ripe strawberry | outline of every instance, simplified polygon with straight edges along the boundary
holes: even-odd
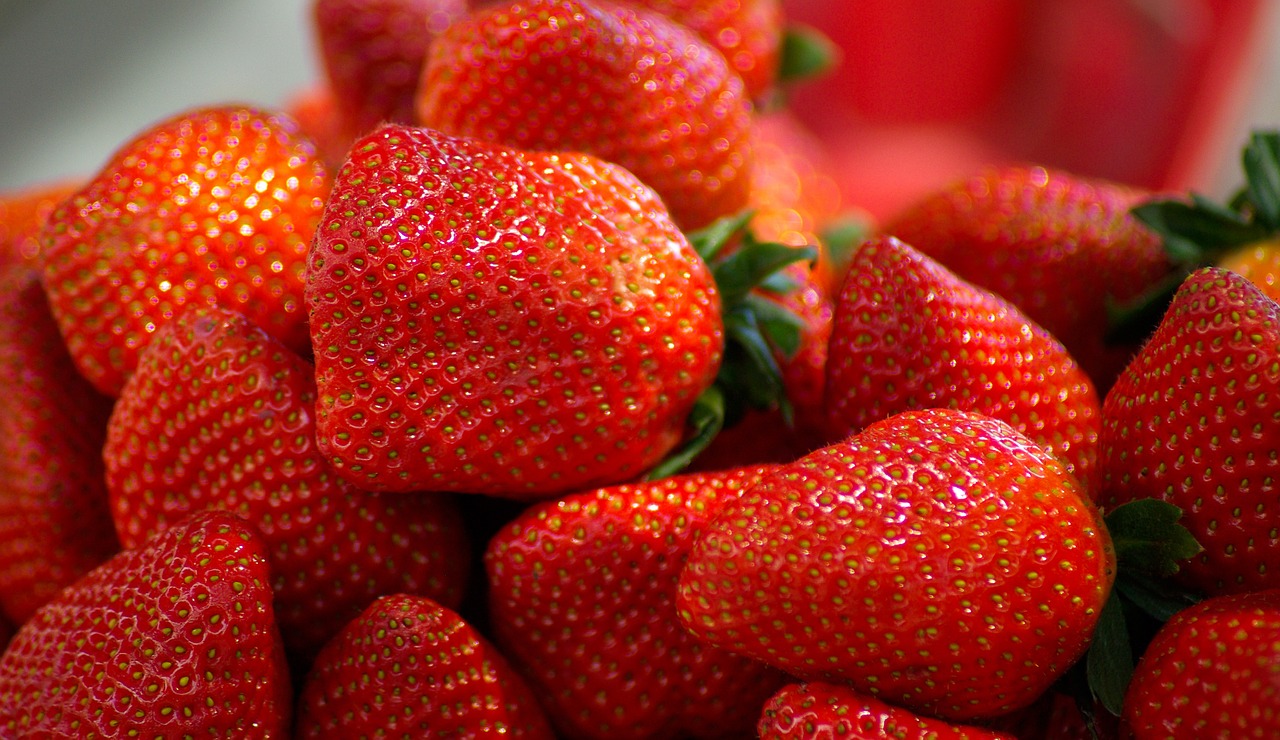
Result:
[[[1137,348],[1137,341],[1108,340],[1108,309],[1141,297],[1169,274],[1172,268],[1157,235],[1129,214],[1129,209],[1151,194],[1114,183],[1090,179],[1041,167],[1008,166],[989,169],[929,195],[885,224],[883,230],[931,256],[964,279],[1003,296],[1060,341],[1087,372],[1101,391],[1107,389]]]
[[[1099,397],[1088,377],[1054,338],[1006,301],[963,280],[938,263],[891,236],[867,241],[853,252],[848,277],[837,300],[827,364],[826,421],[830,440],[842,439],[873,422],[912,408],[945,407],[972,411],[1003,420],[1062,459],[1090,493],[1097,489],[1096,458],[1101,413]]]
[[[113,555],[118,548],[110,522],[101,453],[112,403],[80,376],[59,337],[36,272],[27,266],[12,266],[0,278],[0,374],[6,390],[0,397],[0,612],[17,625],[26,621],[34,611],[66,586]]]
[[[458,614],[425,597],[406,595],[382,596],[337,635],[321,652],[300,693],[296,738],[371,737],[476,737],[555,738],[529,688],[494,647]]]
[[[899,740],[1012,740],[1013,736],[980,728],[959,725],[918,715],[908,710],[860,694],[845,686],[820,682],[790,684],[773,696],[766,705],[758,724],[758,737],[762,740],[807,740],[815,738],[846,738],[850,740],[880,740],[884,738],[895,738]]]
[[[133,550],[119,554],[72,585],[38,611],[13,639],[0,661],[0,728],[7,737],[287,737],[291,703],[288,673],[273,612],[267,560],[263,543],[246,523],[224,512],[198,514]]]
[[[80,371],[103,393],[116,396],[152,333],[188,302],[237,308],[300,353],[308,349],[302,292],[306,253],[328,189],[328,174],[315,157],[313,144],[297,135],[296,124],[287,118],[251,108],[219,107],[189,111],[157,124],[121,148],[95,177],[55,210],[42,234],[44,279],[52,310]]]
[[[1280,590],[1268,590],[1254,593],[1226,595],[1210,598],[1173,616],[1161,629],[1143,655],[1126,695],[1123,721],[1127,735],[1137,740],[1192,737],[1217,738],[1275,738],[1280,734]]]
[[[1183,509],[1183,522],[1205,549],[1180,571],[1183,582],[1211,594],[1279,587],[1280,511],[1275,504],[1280,489],[1280,404],[1274,391],[1280,384],[1280,307],[1244,278],[1219,268],[1206,268],[1192,275],[1179,288],[1158,329],[1120,377],[1104,401],[1098,459],[1103,477],[1101,502],[1107,509],[1134,499],[1159,498]]]
[[[496,639],[536,692],[562,738],[689,738],[750,735],[755,711],[782,682],[782,675],[764,665],[700,643],[680,627],[674,604],[678,576],[690,549],[715,512],[759,479],[769,468],[755,467],[708,474],[693,474],[578,493],[528,509],[491,540],[485,558],[490,588],[490,615]]]
[[[745,207],[750,185],[750,125],[752,108],[741,80],[719,53],[686,28],[654,12],[587,0],[530,0],[480,9],[438,36],[429,53],[417,104],[418,123],[442,131],[531,150],[587,152],[626,168],[659,193],[681,228],[696,229]]]
[[[289,650],[303,664],[333,635],[380,595],[402,592],[425,594],[455,607],[459,602],[467,569],[467,547],[460,515],[449,497],[440,495],[379,495],[357,490],[333,474],[316,446],[314,420],[315,387],[313,366],[237,314],[220,308],[191,307],[158,330],[116,403],[103,452],[112,513],[123,546],[132,547],[197,510],[222,508],[246,519],[260,531],[271,563],[277,615]]]
[[[363,138],[338,176],[313,248],[306,293],[316,354],[319,443],[339,474],[358,485],[379,490],[448,490],[533,499],[636,477],[651,467],[682,439],[686,419],[699,395],[713,382],[724,346],[718,296],[708,269],[669,218],[655,195],[624,170],[587,155],[530,153],[394,124]]]
[[[34,262],[40,253],[39,234],[49,216],[59,203],[80,188],[79,181],[59,181],[34,186],[16,191],[0,193],[0,266],[21,262]]]
[[[903,413],[872,425],[858,434],[774,471],[737,499],[726,503],[695,545],[681,579],[676,603],[684,626],[713,645],[770,663],[802,679],[846,682],[860,692],[934,717],[962,721],[1006,713],[1032,703],[1085,651],[1114,577],[1115,557],[1107,531],[1080,485],[1058,459],[1003,422],[960,410],[930,409]]]
[[[324,70],[349,143],[384,122],[409,123],[413,121],[415,96],[428,49],[434,37],[467,12],[467,0],[313,0],[312,16]]]

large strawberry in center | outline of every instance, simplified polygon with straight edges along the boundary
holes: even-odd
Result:
[[[319,442],[340,474],[364,488],[379,490],[451,490],[531,499],[632,478],[657,462],[680,441],[694,400],[714,381],[724,347],[719,297],[708,269],[673,222],[655,193],[622,168],[584,154],[529,153],[410,127],[389,124],[357,142],[338,176],[313,247],[306,292],[316,359]]]

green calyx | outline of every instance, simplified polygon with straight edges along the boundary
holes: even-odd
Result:
[[[789,424],[792,417],[777,357],[792,357],[800,348],[803,320],[774,299],[796,288],[794,281],[782,271],[795,262],[815,263],[819,251],[813,246],[799,247],[757,240],[748,227],[753,213],[748,211],[719,220],[689,236],[690,243],[710,267],[718,289],[725,332],[724,358],[714,384],[697,400],[688,420],[687,442],[647,474],[651,481],[680,472],[709,445],[722,428],[737,422],[750,409],[780,409]]]
[[[777,79],[784,84],[816,77],[826,73],[831,70],[839,63],[840,55],[838,48],[827,36],[814,27],[792,21],[784,28],[781,43]]]

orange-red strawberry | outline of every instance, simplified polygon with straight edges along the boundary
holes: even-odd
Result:
[[[455,612],[427,598],[405,594],[381,597],[334,637],[320,653],[300,692],[296,738],[448,737],[453,738],[504,737],[550,740],[555,737],[529,688],[501,654],[485,638]]]
[[[848,740],[880,740],[885,737],[900,740],[1013,740],[1011,735],[969,726],[956,725],[945,721],[922,716],[859,693],[845,686],[821,682],[787,685],[768,701],[758,723],[758,737],[762,740],[813,740],[817,738],[844,738]]]
[[[0,660],[0,732],[7,737],[231,737],[288,738],[292,702],[288,671],[274,617],[265,546],[248,524],[224,512],[208,512],[194,516],[133,550],[124,551],[86,575],[40,609],[17,633]]]
[[[314,245],[307,289],[319,392],[317,428],[321,447],[342,476],[361,486],[381,490],[448,490],[533,498],[634,478],[663,458],[682,438],[690,409],[716,376],[724,342],[718,294],[709,271],[653,193],[626,171],[589,155],[529,153],[416,128],[390,125],[358,141],[338,176]]]
[[[426,594],[455,607],[461,599],[469,552],[460,515],[449,497],[440,495],[383,495],[357,490],[334,474],[316,446],[314,419],[314,367],[238,314],[219,308],[190,307],[158,331],[114,406],[104,451],[113,518],[123,546],[130,548],[199,509],[222,509],[242,516],[261,532],[271,564],[277,614],[287,646],[304,664],[325,642],[378,596],[401,592]]]
[[[410,123],[414,115],[415,96],[427,52],[433,37],[467,12],[467,0],[313,0],[312,17],[324,70],[349,143],[384,122]]]
[[[1006,298],[1063,343],[1100,389],[1105,390],[1127,363],[1141,338],[1110,341],[1109,309],[1140,297],[1159,283],[1173,270],[1156,233],[1128,213],[1131,208],[1152,194],[1115,183],[1090,179],[1043,167],[1007,166],[992,168],[933,193],[884,224],[884,232],[897,237],[945,265],[961,277]]]
[[[0,266],[16,262],[35,262],[39,253],[39,234],[49,216],[60,202],[80,188],[80,181],[61,181],[38,185],[15,191],[0,193]]]
[[[1101,420],[1100,401],[1092,383],[1059,342],[1007,301],[971,284],[896,238],[882,237],[865,242],[854,251],[846,281],[837,301],[827,360],[826,423],[831,441],[843,438],[879,420],[908,409],[944,407],[973,411],[1003,420],[1067,462],[1088,492],[1097,490],[1097,442]]]
[[[418,123],[443,131],[532,150],[587,152],[623,166],[660,194],[680,227],[693,230],[745,207],[750,187],[750,124],[752,107],[740,79],[720,54],[690,30],[652,11],[590,0],[528,0],[478,10],[437,37],[430,50],[418,100]]]
[[[1134,499],[1159,498],[1182,509],[1182,522],[1205,549],[1181,568],[1180,579],[1209,594],[1280,587],[1280,502],[1280,400],[1275,392],[1280,386],[1280,306],[1247,280],[1222,268],[1206,268],[1190,276],[1179,288],[1156,331],[1105,397],[1098,459],[1103,478],[1100,501],[1107,509]]]
[[[654,482],[619,486],[574,494],[528,509],[492,538],[485,556],[492,628],[500,645],[537,693],[562,738],[705,738],[749,735],[759,706],[782,684],[783,675],[761,664],[700,643],[681,628],[674,605],[678,576],[692,546],[715,512],[760,478],[769,468],[753,467],[715,473],[678,476]]]
[[[1177,613],[1160,629],[1141,658],[1126,695],[1123,722],[1125,736],[1139,740],[1162,740],[1166,738],[1272,738],[1280,736],[1280,589],[1213,597]]]
[[[0,375],[6,391],[0,395],[0,613],[19,625],[61,589],[110,557],[118,548],[109,515],[101,454],[111,403],[80,376],[60,339],[36,271],[28,267],[12,266],[0,277]]]
[[[242,311],[298,352],[307,352],[307,333],[302,293],[307,251],[328,190],[329,179],[310,142],[300,136],[292,119],[252,108],[226,106],[189,111],[157,124],[120,148],[97,175],[55,209],[41,235],[44,279],[52,309],[79,369],[101,392],[116,396],[153,332],[187,303],[219,304]]]
[[[966,411],[932,409],[902,413],[868,427],[859,434],[775,470],[738,498],[726,502],[695,545],[680,579],[677,605],[684,626],[713,645],[770,663],[800,678],[846,682],[865,694],[933,716],[960,721],[1003,714],[1031,704],[1084,653],[1114,580],[1115,554],[1098,512],[1061,461],[1003,422]]]

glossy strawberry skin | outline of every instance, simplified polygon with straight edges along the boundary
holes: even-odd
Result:
[[[443,131],[531,150],[587,152],[623,166],[660,194],[679,226],[693,230],[745,207],[750,187],[750,125],[752,108],[739,77],[727,65],[723,57],[691,31],[660,14],[623,5],[583,0],[533,0],[481,9],[438,36],[430,51],[417,104],[418,124]]]
[[[621,485],[579,493],[529,508],[491,540],[485,556],[489,584],[491,621],[497,640],[535,689],[562,738],[687,738],[749,735],[754,711],[783,682],[781,674],[758,663],[700,643],[681,629],[674,606],[677,577],[694,542],[715,512],[761,477],[768,467],[750,467],[715,473],[682,475],[654,482]]]
[[[0,661],[0,726],[8,737],[129,737],[132,730],[143,736],[288,737],[291,700],[288,672],[274,618],[265,547],[248,525],[227,513],[213,512],[196,515],[135,549],[119,554],[63,591],[19,630]]]
[[[113,520],[123,545],[131,548],[197,510],[220,509],[242,516],[261,532],[270,559],[277,614],[290,655],[303,664],[334,634],[378,596],[401,592],[426,594],[455,607],[461,600],[470,555],[460,514],[449,495],[381,495],[358,490],[334,475],[316,447],[314,421],[314,367],[237,313],[218,308],[191,307],[160,329],[124,388],[112,414],[103,452]]]
[[[1182,566],[1179,576],[1186,584],[1211,594],[1280,587],[1280,570],[1274,566],[1280,554],[1280,510],[1275,503],[1280,490],[1280,404],[1274,391],[1280,384],[1280,306],[1243,277],[1216,267],[1195,272],[1182,284],[1152,337],[1123,373],[1104,401],[1099,461],[1104,475],[1102,501],[1108,509],[1137,498],[1157,497],[1182,508],[1182,521],[1205,550]]]
[[[154,330],[187,303],[220,304],[242,311],[297,351],[307,353],[307,333],[302,295],[307,252],[330,181],[310,142],[299,136],[293,120],[251,107],[217,107],[190,111],[160,122],[120,148],[98,174],[53,211],[41,237],[44,280],[55,317],[81,372],[104,394],[116,396]]]
[[[1143,654],[1126,694],[1123,721],[1128,736],[1140,740],[1177,737],[1266,738],[1280,735],[1280,590],[1213,597],[1174,615],[1161,629]]]
[[[112,401],[100,394],[79,374],[60,338],[36,272],[30,267],[13,266],[0,277],[0,374],[6,390],[0,397],[0,613],[20,625],[57,592],[116,553],[118,546],[109,514],[101,453]]]
[[[758,737],[762,740],[808,740],[812,738],[846,738],[850,740],[878,740],[882,738],[895,738],[899,740],[1011,740],[1012,736],[974,727],[957,725],[940,720],[924,717],[860,694],[845,686],[821,682],[790,684],[774,695],[766,705],[758,723]]]
[[[415,96],[428,48],[434,36],[467,12],[466,0],[315,0],[312,4],[312,16],[324,70],[342,119],[342,126],[350,142],[384,122],[409,123],[413,121]]]
[[[402,594],[379,598],[337,635],[321,652],[300,694],[296,738],[367,737],[507,737],[551,740],[554,736],[531,691],[498,650],[458,614],[425,597]]]
[[[1105,391],[1138,347],[1131,341],[1108,343],[1108,305],[1134,298],[1168,274],[1172,268],[1157,234],[1131,216],[1128,210],[1152,194],[1111,182],[1078,177],[1070,173],[1040,166],[993,167],[931,194],[884,224],[883,233],[893,235],[932,257],[963,278],[1004,297],[1063,343],[1101,390]]]
[[[636,477],[662,458],[682,438],[686,416],[719,367],[724,341],[717,294],[709,271],[670,220],[655,195],[622,169],[584,154],[531,154],[409,127],[387,126],[359,142],[339,175],[314,247],[307,292],[316,357],[319,443],[340,474],[360,486],[380,490],[455,490],[530,499]]]
[[[861,244],[853,254],[847,279],[837,300],[826,369],[826,424],[830,441],[840,440],[873,422],[906,410],[933,407],[957,408],[1001,419],[1063,459],[1089,492],[1097,491],[1097,442],[1101,424],[1101,403],[1092,383],[1059,342],[1008,302],[959,278],[943,266],[894,237],[881,237]]]
[[[1114,553],[1097,511],[1061,462],[1003,422],[966,412],[932,408],[893,416],[840,443],[817,451],[768,475],[741,497],[726,504],[698,541],[682,574],[677,599],[681,620],[695,635],[715,645],[767,662],[800,678],[844,682],[874,697],[933,716],[958,721],[1000,715],[1030,704],[1084,652],[1114,577]]]

